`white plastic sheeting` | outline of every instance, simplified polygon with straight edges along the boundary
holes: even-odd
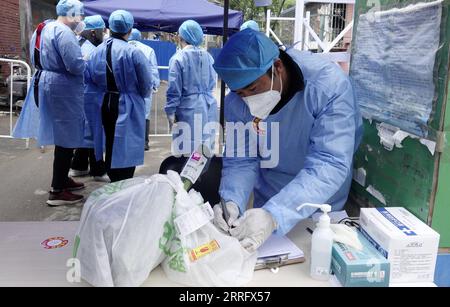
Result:
[[[392,124],[408,132],[423,137],[427,137],[427,125],[432,110],[435,93],[434,78],[434,67],[436,52],[439,47],[440,29],[442,9],[442,0],[433,2],[416,4],[384,11],[362,14],[359,19],[352,57],[351,73],[354,83],[356,97],[364,117]]]

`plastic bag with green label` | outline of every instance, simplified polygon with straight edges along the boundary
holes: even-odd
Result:
[[[192,189],[188,194],[184,188],[178,173],[167,173],[170,179],[175,186],[176,193],[174,206],[171,217],[164,226],[165,231],[160,241],[160,245],[166,256],[162,264],[163,270],[172,281],[191,286],[241,286],[252,280],[256,259],[256,253],[250,254],[243,248],[237,239],[221,232],[211,222],[213,215],[210,205],[204,203],[201,194]]]
[[[165,231],[164,224],[170,219],[175,196],[173,185],[166,175],[154,175],[148,178],[139,177],[109,184],[93,192],[84,205],[73,256],[79,259],[81,266],[81,277],[94,286],[139,286],[147,279],[150,272],[161,263],[165,256],[160,246],[160,240]]]

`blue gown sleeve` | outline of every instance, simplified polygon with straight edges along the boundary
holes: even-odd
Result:
[[[208,53],[209,59],[209,63],[210,75],[209,73],[210,77],[211,75],[210,82],[208,89],[214,90],[215,86],[216,86],[217,78],[217,74],[213,67],[214,61],[213,57],[209,54]]]
[[[308,88],[307,98],[318,105],[316,117],[310,137],[310,146],[304,163],[304,167],[291,182],[284,187],[280,192],[267,201],[263,208],[271,213],[278,225],[277,234],[286,234],[301,220],[307,218],[317,210],[313,208],[305,208],[298,213],[295,208],[306,202],[311,203],[324,204],[336,193],[350,174],[355,143],[356,118],[355,114],[356,110],[352,88],[349,80],[338,83],[334,94],[327,94],[324,90],[314,86]]]
[[[221,182],[219,193],[225,201],[232,201],[238,205],[241,213],[245,212],[246,210],[250,195],[254,188],[259,172],[260,161],[258,156],[253,157],[248,154],[250,148],[256,148],[256,139],[251,138],[242,133],[238,133],[233,129],[238,125],[244,126],[245,121],[235,114],[243,114],[237,110],[233,108],[239,108],[244,105],[236,102],[240,99],[237,95],[233,94],[227,96],[225,100],[225,110],[224,108],[226,123],[225,127],[226,133],[226,144],[225,153],[223,159],[223,164]],[[248,125],[248,135],[255,133],[250,121]],[[245,144],[245,148],[239,148],[240,144]]]
[[[83,75],[86,67],[85,59],[84,61],[79,44],[75,35],[69,29],[64,31],[59,31],[57,39],[58,49],[65,66],[66,70],[70,73],[74,75]]]
[[[170,115],[175,114],[176,110],[180,103],[182,96],[183,81],[182,74],[182,67],[179,61],[172,58],[169,63],[169,76],[167,94],[166,92],[167,101],[165,106],[165,110],[166,114]]]
[[[158,66],[156,55],[154,51],[152,51],[150,57],[151,66],[152,80],[152,85],[153,89],[157,89],[160,85],[160,79],[159,75]]]
[[[136,48],[133,52],[133,60],[135,68],[138,84],[138,91],[142,97],[147,97],[151,91],[152,81],[152,77],[150,69],[148,65],[148,61],[142,51]]]

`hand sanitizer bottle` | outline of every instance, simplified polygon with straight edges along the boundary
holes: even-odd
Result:
[[[315,225],[317,226],[312,235],[311,258],[311,276],[313,279],[327,281],[330,277],[330,273],[332,252],[332,248],[334,233],[330,227],[330,218],[327,213],[331,211],[331,206],[326,204],[321,205],[305,203],[298,207],[297,211],[301,210],[304,206],[315,207],[321,209],[323,213],[320,217],[319,222]]]

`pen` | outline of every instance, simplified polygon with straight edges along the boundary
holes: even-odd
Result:
[[[227,209],[225,201],[221,198],[220,201],[223,214],[223,217],[226,223],[228,224],[228,223],[230,216],[230,215]]]

